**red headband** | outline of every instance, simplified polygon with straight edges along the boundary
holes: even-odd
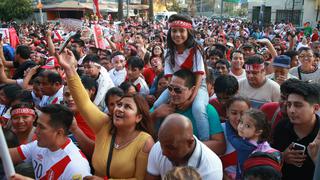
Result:
[[[12,117],[17,116],[30,115],[35,116],[35,110],[30,108],[19,108],[15,109],[11,111],[11,115]]]
[[[264,64],[259,64],[255,63],[257,64],[246,64],[245,66],[245,70],[248,71],[255,71],[253,70],[259,71],[263,69],[264,69]]]
[[[244,162],[243,168],[244,166],[244,171],[245,171],[253,167],[258,166],[269,166],[273,167],[276,171],[281,172],[281,167],[279,163],[274,160],[270,159],[271,158],[259,157],[253,157],[255,158],[250,158]]]
[[[188,22],[180,20],[176,20],[176,21],[171,22],[169,25],[170,28],[177,27],[181,28],[192,29],[192,24]]]

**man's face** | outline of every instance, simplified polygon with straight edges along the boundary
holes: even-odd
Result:
[[[244,57],[242,53],[234,53],[232,59],[231,63],[231,67],[235,69],[242,69],[244,64]]]
[[[215,68],[219,75],[228,75],[229,73],[229,69],[228,71],[227,65],[221,63],[217,63],[215,67]]]
[[[163,68],[162,61],[160,57],[155,57],[153,58],[152,58],[150,62],[151,66],[154,71],[159,71],[159,72],[163,70]]]
[[[213,38],[209,38],[208,41],[208,45],[211,46],[214,44],[215,44],[215,39]]]
[[[57,130],[50,125],[50,115],[45,113],[41,113],[37,121],[37,125],[35,133],[37,135],[38,145],[39,147],[43,147],[48,148],[55,146],[54,142],[54,138],[55,140],[57,136]]]
[[[192,151],[192,145],[185,139],[187,138],[182,138],[181,136],[177,135],[177,137],[171,137],[165,136],[167,137],[159,136],[159,139],[162,151],[162,154],[168,158],[173,164],[178,164],[181,162],[185,161],[185,157]]]
[[[50,96],[54,95],[59,89],[55,83],[50,83],[47,78],[48,77],[40,77],[39,79],[40,85],[40,89],[43,95]]]
[[[127,71],[127,76],[129,79],[130,80],[134,81],[139,78],[139,77],[141,73],[141,70],[140,72],[139,68],[136,67],[134,68],[129,65]]]
[[[197,32],[196,37],[199,41],[201,39],[201,35],[202,34],[198,33]]]
[[[121,59],[116,59],[114,62],[114,66],[117,71],[119,71],[123,69],[125,65],[125,61]]]
[[[100,61],[101,65],[107,69],[109,71],[113,68],[113,64],[109,61],[111,60],[104,60],[106,59]]]
[[[72,48],[79,54],[81,54],[83,48],[78,44],[76,43],[72,43]]]
[[[305,101],[303,97],[297,94],[289,94],[288,98],[286,102],[287,108],[287,113],[291,123],[295,125],[299,125],[308,124],[313,118],[314,117],[319,105],[317,104],[312,105]]]
[[[97,78],[99,74],[100,70],[100,68],[96,65],[89,63],[83,63],[84,71],[85,74],[93,78]]]
[[[279,67],[275,66],[273,66],[273,69],[275,77],[276,78],[280,76],[287,77],[289,70],[288,68]]]
[[[246,76],[249,83],[252,87],[257,88],[261,86],[264,82],[266,78],[265,76],[265,72],[262,68],[261,70],[246,70]]]
[[[185,102],[189,99],[193,92],[194,88],[195,87],[190,88],[190,89],[186,86],[185,85],[185,80],[179,77],[175,76],[173,76],[170,83],[169,84],[168,88],[170,95],[170,100],[173,104],[178,105],[179,105]]]
[[[253,48],[244,48],[243,51],[245,57],[247,57],[251,56],[255,54],[255,52]]]
[[[214,56],[210,56],[209,59],[209,66],[213,68],[214,68],[215,63],[219,60],[220,60],[220,57],[216,55],[212,55]]]
[[[142,36],[140,35],[135,35],[135,43],[139,45],[144,45],[144,40]]]

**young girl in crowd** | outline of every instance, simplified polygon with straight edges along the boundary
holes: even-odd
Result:
[[[193,35],[192,20],[188,16],[176,14],[171,16],[168,21],[170,29],[168,31],[168,36],[167,43],[168,51],[165,56],[165,62],[164,73],[166,77],[171,77],[173,73],[181,69],[187,69],[191,71],[196,74],[196,84],[195,89],[189,100],[179,109],[185,109],[192,104],[192,114],[197,116],[197,129],[201,130],[198,138],[201,140],[209,140],[209,126],[207,118],[206,108],[209,100],[205,79],[205,67],[202,54],[200,48],[197,44],[195,40]],[[167,102],[169,98],[169,91],[165,90],[159,98],[154,104],[154,108],[158,107],[162,104]]]
[[[235,96],[226,102],[225,107],[226,107],[226,111],[227,121],[231,124],[230,128],[231,128],[235,131],[237,131],[237,128],[241,117],[244,113],[245,111],[249,110],[251,106],[249,100],[243,97],[239,96]],[[235,179],[236,175],[237,155],[237,153],[235,149],[232,145],[227,139],[227,136],[225,132],[226,145],[226,151],[224,155],[220,157],[223,164],[225,177],[226,176],[227,176],[232,179]],[[222,126],[224,129],[224,131],[226,131],[226,124],[222,122]]]
[[[240,179],[242,175],[243,171],[243,164],[250,154],[254,152],[267,152],[274,155],[281,162],[280,152],[270,147],[269,143],[267,141],[269,138],[270,127],[266,119],[265,115],[262,111],[254,109],[250,109],[243,114],[240,119],[237,129],[238,133],[234,130],[230,122],[226,122],[226,132],[228,140],[237,151],[237,170],[236,179]]]

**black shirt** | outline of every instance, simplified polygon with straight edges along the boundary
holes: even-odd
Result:
[[[310,134],[300,140],[293,128],[293,125],[288,118],[280,121],[279,122],[275,129],[273,133],[273,142],[272,147],[282,152],[293,142],[295,142],[303,145],[307,148],[308,145],[314,140],[318,133],[319,127],[319,123],[320,119],[318,115],[316,115],[316,122],[315,126]],[[284,163],[282,169],[282,175],[283,175],[282,179],[287,180],[296,180],[294,179],[301,180],[299,179],[308,180],[312,180],[315,166],[308,153],[306,148],[305,153],[307,157],[302,166],[303,167],[298,167],[294,165]]]
[[[24,75],[24,71],[28,69],[28,68],[32,68],[32,67],[36,66],[35,62],[31,60],[28,60],[26,61],[21,64],[20,64],[17,62],[16,61],[14,62],[13,63],[14,68],[16,68],[15,72],[12,78],[13,79],[23,79]]]

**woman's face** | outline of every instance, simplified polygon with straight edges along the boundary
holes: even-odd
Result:
[[[299,55],[299,59],[302,65],[306,67],[310,67],[314,65],[314,55],[312,51],[313,50],[309,50],[307,51],[302,51]]]
[[[233,127],[236,131],[241,117],[245,111],[249,109],[249,107],[246,102],[242,101],[236,101],[232,103],[227,110],[227,116],[230,123],[232,127]]]
[[[78,112],[77,107],[72,96],[68,87],[69,86],[64,86],[63,93],[63,98],[64,104],[73,112],[77,112],[77,110]]]
[[[157,90],[161,92],[162,91],[168,87],[169,83],[169,81],[164,77],[163,77],[159,79],[158,84],[158,89]]]
[[[113,95],[109,96],[108,100],[107,105],[109,112],[110,115],[113,115],[113,113],[118,101],[122,98],[121,97],[116,95]]]
[[[171,30],[171,37],[176,46],[183,46],[186,41],[188,38],[188,32],[186,28],[174,27],[172,27]]]
[[[33,123],[35,120],[35,116],[31,115],[16,115],[11,118],[12,122],[13,129],[15,133],[22,133],[28,131],[33,127]]]
[[[117,102],[117,103],[114,109],[113,119],[113,123],[116,128],[126,128],[126,129],[134,127],[141,121],[142,117],[142,115],[138,113],[137,105],[136,104],[133,99],[134,98],[128,97],[124,97],[124,98]]]
[[[160,46],[155,46],[153,50],[153,54],[157,56],[160,56],[162,54],[162,50]]]

